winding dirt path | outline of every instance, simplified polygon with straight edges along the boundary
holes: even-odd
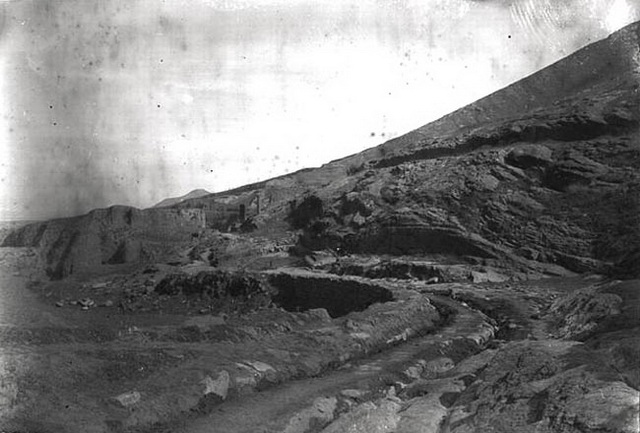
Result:
[[[492,338],[493,330],[487,322],[487,317],[478,311],[464,307],[448,298],[429,295],[435,304],[456,312],[448,323],[436,333],[416,338],[370,357],[350,364],[319,377],[292,381],[272,388],[219,405],[209,414],[202,416],[192,416],[172,424],[146,431],[157,433],[270,433],[283,431],[293,416],[311,406],[318,397],[329,397],[338,395],[342,390],[349,389],[363,390],[372,394],[385,392],[393,382],[403,381],[402,372],[420,360],[428,360],[451,356],[451,352],[460,351],[480,351],[486,342]]]

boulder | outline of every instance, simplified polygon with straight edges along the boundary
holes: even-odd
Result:
[[[334,414],[338,406],[338,400],[334,397],[319,397],[314,400],[311,406],[304,409],[290,418],[282,433],[302,433],[310,431],[317,431],[317,428],[326,425],[334,419]]]
[[[131,392],[126,392],[117,396],[113,397],[114,402],[115,402],[122,406],[122,407],[129,408],[133,406],[138,403],[141,399],[141,394],[137,391],[129,391]]]
[[[217,396],[222,400],[225,400],[227,397],[230,384],[230,376],[227,371],[223,370],[217,375],[216,379],[212,379],[210,376],[206,376],[201,382],[205,387],[203,394],[205,395],[213,394]]]

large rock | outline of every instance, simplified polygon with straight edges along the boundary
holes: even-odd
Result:
[[[211,378],[210,376],[206,376],[201,382],[205,388],[203,392],[205,396],[211,394],[218,397],[222,400],[226,399],[228,394],[230,383],[230,376],[227,371],[223,370],[217,375],[216,379]]]

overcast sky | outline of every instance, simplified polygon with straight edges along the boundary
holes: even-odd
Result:
[[[326,162],[374,146],[426,123],[509,84],[640,18],[640,2],[633,0],[247,0],[0,0],[0,158],[1,164],[0,219],[33,219],[76,214],[118,203],[144,207],[197,188],[218,191]]]

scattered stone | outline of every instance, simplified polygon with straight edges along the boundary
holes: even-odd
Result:
[[[119,395],[113,398],[117,403],[126,408],[129,408],[137,403],[141,400],[141,394],[137,391],[131,391]]]
[[[328,312],[325,308],[316,308],[314,309],[309,309],[306,313],[310,318],[322,321],[323,322],[329,322],[332,320],[331,317]]]
[[[95,305],[95,301],[89,298],[83,298],[76,302],[84,308],[82,309],[87,309]]]
[[[344,414],[337,419],[323,430],[322,433],[388,433],[395,432],[400,418],[399,412],[402,406],[398,403],[384,398],[380,403],[367,402],[358,406],[351,411]]]
[[[354,332],[358,332],[359,330],[359,328],[355,322],[351,319],[347,319],[344,323],[344,326],[347,331]]]
[[[211,376],[207,376],[200,382],[205,385],[204,395],[213,394],[218,395],[223,401],[227,398],[230,382],[230,374],[224,370],[220,372],[215,380],[210,377]]]
[[[410,329],[408,327],[405,331],[395,336],[394,336],[386,341],[386,344],[392,344],[397,343],[401,341],[405,341],[410,337],[413,335],[413,331]]]
[[[367,340],[371,338],[371,335],[367,333],[363,332],[356,332],[348,334],[353,338],[359,340]]]
[[[310,431],[313,428],[315,432],[320,427],[327,425],[334,419],[338,403],[336,397],[321,397],[315,399],[312,405],[295,414],[289,421],[282,433],[302,433]]]
[[[64,301],[59,301],[54,304],[58,307],[63,307],[65,305]]]
[[[397,395],[405,389],[406,389],[408,385],[400,381],[397,381],[393,383],[393,386]]]
[[[454,368],[455,364],[453,360],[449,358],[445,357],[441,357],[427,362],[424,364],[423,369],[422,376],[431,377],[444,373]]]
[[[448,410],[440,402],[438,398],[428,397],[424,398],[420,398],[410,402],[408,408],[401,413],[401,418],[399,422],[398,431],[405,433],[437,433],[441,431],[440,426],[448,414]]]
[[[263,362],[259,361],[243,361],[243,363],[251,367],[257,371],[261,373],[277,372],[276,371],[272,366],[271,366]]]
[[[356,400],[361,398],[368,394],[368,391],[356,389],[345,389],[340,392],[340,395],[344,397],[349,398]]]
[[[468,340],[473,341],[476,345],[481,346],[492,340],[495,335],[497,328],[491,324],[486,322],[484,322],[479,325],[475,333],[470,333],[467,337]]]
[[[250,373],[249,375],[241,376],[237,376],[233,379],[236,385],[236,388],[240,389],[247,388],[253,390],[257,384],[257,379],[255,373],[253,374]]]
[[[473,283],[496,282],[505,282],[509,278],[492,270],[484,270],[483,272],[471,271],[471,279]]]
[[[111,300],[106,300],[103,304],[104,307],[112,307],[114,304],[115,303]]]
[[[420,378],[423,371],[427,362],[423,359],[419,360],[413,365],[404,370],[404,374],[406,378],[412,381]]]
[[[353,216],[352,222],[355,226],[359,227],[365,225],[366,223],[366,218],[363,216],[358,212]]]
[[[385,400],[398,403],[400,404],[402,403],[401,399],[397,396],[397,392],[395,384],[394,386],[390,386],[385,393]]]

